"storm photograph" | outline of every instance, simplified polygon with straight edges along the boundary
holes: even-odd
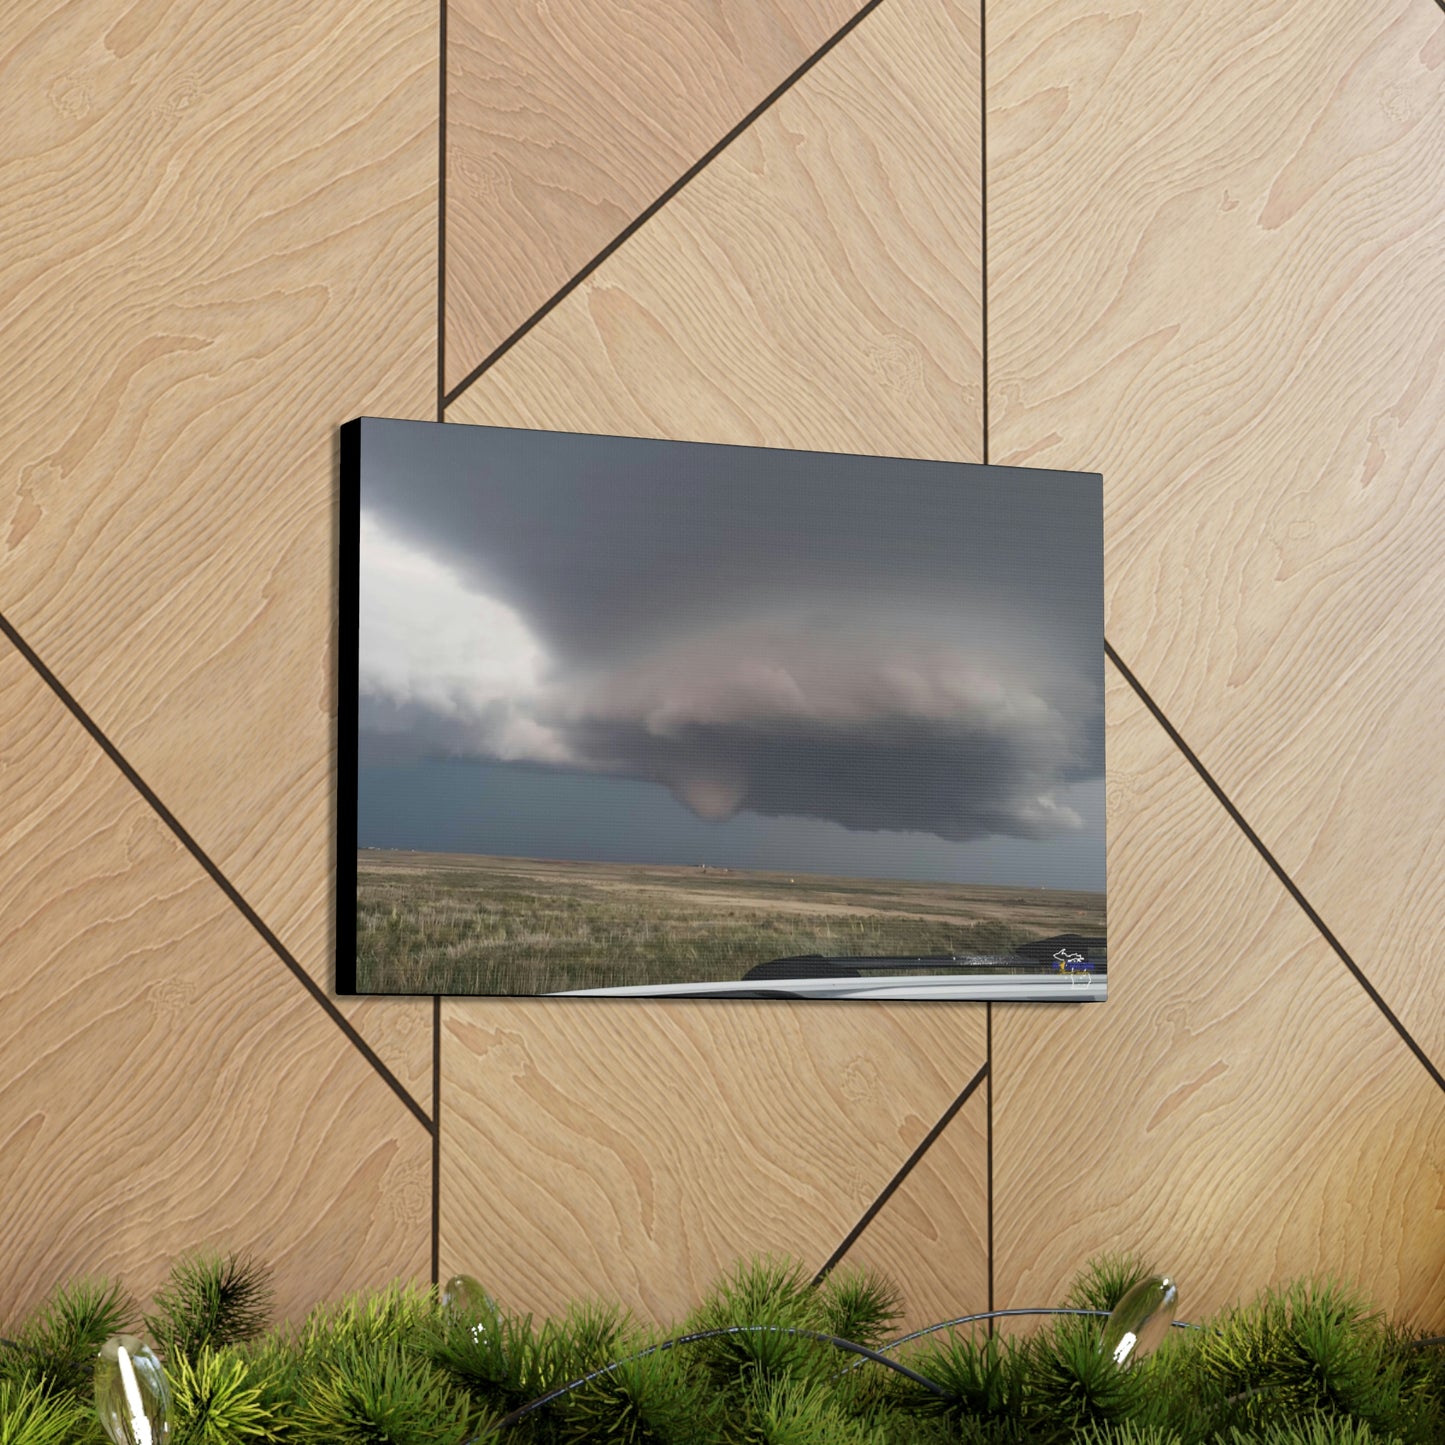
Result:
[[[466,995],[594,992],[705,996],[1102,999],[1106,982],[1101,478],[1094,474],[366,418],[356,423],[343,468],[343,547],[355,548],[342,603],[343,640],[355,639],[355,770],[354,833],[338,843],[343,868],[356,857],[356,924],[339,928],[339,991]]]

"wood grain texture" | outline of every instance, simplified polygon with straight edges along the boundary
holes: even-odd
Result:
[[[735,1259],[755,1254],[789,1255],[814,1271],[821,1265],[982,1063],[984,1010],[972,1005],[614,1003],[468,1000],[443,1005],[441,1271],[474,1273],[510,1308],[544,1312],[591,1292],[607,1296],[658,1322],[680,1318]]]
[[[982,453],[979,188],[981,167],[976,4],[893,0],[873,13],[447,410],[449,420],[975,461]]]
[[[121,1280],[144,1303],[179,1254],[201,1246],[248,1249],[274,1267],[279,1315],[295,1317],[316,1301],[398,1278],[424,1279],[429,1265],[431,1138],[315,1004],[7,640],[0,638],[0,1079],[0,1218],[4,1219],[5,1269],[0,1282],[0,1321],[16,1319],[63,1281],[96,1271]]]
[[[434,414],[438,12],[430,0],[406,0],[362,11],[336,0],[300,7],[278,0],[159,4],[90,0],[60,7],[28,1],[7,10],[0,105],[5,131],[0,297],[6,332],[0,411],[0,607],[287,946],[328,987],[332,978],[337,496],[334,426],[360,412],[421,416]],[[348,1008],[419,1099],[430,1097],[430,1023],[426,1004],[398,1001]]]
[[[1109,639],[1431,1057],[1445,1068],[1445,772],[1437,766],[1445,675],[1445,489],[1445,207],[1445,15],[1432,3],[1197,4],[1174,0],[1146,7],[1003,0],[989,6],[989,252],[991,441],[994,460],[1102,470],[1106,480]]]
[[[450,390],[713,147],[861,8],[861,0],[638,0],[604,7],[584,0],[550,0],[541,6],[517,0],[458,0],[448,10],[446,385]]]
[[[855,1267],[876,1270],[901,1287],[903,1312],[897,1328],[901,1332],[988,1309],[988,1190],[987,1157],[988,1106],[985,1082],[974,1092],[841,1260],[839,1271]]]
[[[1110,999],[1103,1007],[995,1006],[993,1019],[995,1278],[998,1307],[1055,1304],[1082,1263],[1104,1249],[1135,1249],[1180,1282],[1182,1318],[1206,1314],[1271,1283],[1323,1270],[1359,1284],[1386,1310],[1437,1326],[1445,1278],[1445,1109],[1431,1080],[1113,668],[1109,669]]]

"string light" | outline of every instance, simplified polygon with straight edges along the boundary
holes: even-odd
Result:
[[[164,1372],[158,1357],[141,1339],[130,1335],[114,1335],[107,1339],[99,1351],[94,1370],[94,1390],[100,1422],[113,1445],[166,1445],[170,1437],[170,1395]]]

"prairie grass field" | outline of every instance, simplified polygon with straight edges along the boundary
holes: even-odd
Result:
[[[358,852],[357,987],[362,993],[483,994],[527,995],[582,988],[736,980],[758,962],[796,955],[1004,954],[1021,942],[1058,933],[1104,934],[1104,896],[1097,893],[844,878],[680,866],[612,864],[367,849]]]

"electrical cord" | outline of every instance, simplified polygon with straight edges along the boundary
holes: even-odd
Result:
[[[578,1388],[627,1364],[666,1350],[712,1338],[749,1333],[775,1333],[818,1341],[861,1357],[840,1374],[872,1361],[903,1375],[944,1400],[957,1399],[952,1391],[887,1356],[886,1352],[942,1330],[999,1318],[1026,1316],[1066,1316],[1108,1319],[1110,1311],[1071,1307],[1036,1307],[986,1311],[939,1322],[900,1337],[875,1350],[831,1334],[778,1326],[734,1326],[690,1333],[667,1340],[608,1364],[553,1389],[506,1414],[492,1429],[502,1430]],[[1411,1341],[1412,1349],[1445,1344],[1445,1335]],[[1208,1327],[1174,1319],[1170,1324],[1175,1329],[1203,1330]],[[480,1436],[472,1436],[462,1445],[474,1445]]]
[[[1108,1318],[1110,1311],[1072,1307],[1036,1307],[998,1310],[973,1314],[937,1323],[903,1336],[883,1346],[882,1350],[889,1351],[933,1333],[961,1325],[999,1318],[1017,1316],[1066,1316]],[[1193,1329],[1205,1328],[1183,1321],[1175,1320],[1170,1322],[1172,1328]]]
[[[977,1313],[933,1324],[899,1338],[880,1347],[886,1352],[936,1332],[966,1324],[1012,1316],[1068,1316],[1108,1318],[1110,1311],[1070,1307],[1036,1307],[1032,1308],[1018,1308]],[[1200,1329],[1205,1327],[1175,1320],[1170,1322],[1173,1328]],[[856,1363],[837,1373],[841,1375],[859,1367]]]
[[[906,1377],[943,1399],[954,1399],[953,1393],[938,1383],[868,1347],[825,1333],[780,1326],[731,1326],[685,1334],[654,1345],[601,1367],[551,1390],[512,1411],[490,1428],[497,1430],[506,1428],[574,1390],[627,1364],[676,1347],[708,1339],[741,1334],[772,1333],[813,1340],[862,1357],[861,1361],[873,1361]],[[471,1445],[481,1437],[473,1436],[462,1444]]]

